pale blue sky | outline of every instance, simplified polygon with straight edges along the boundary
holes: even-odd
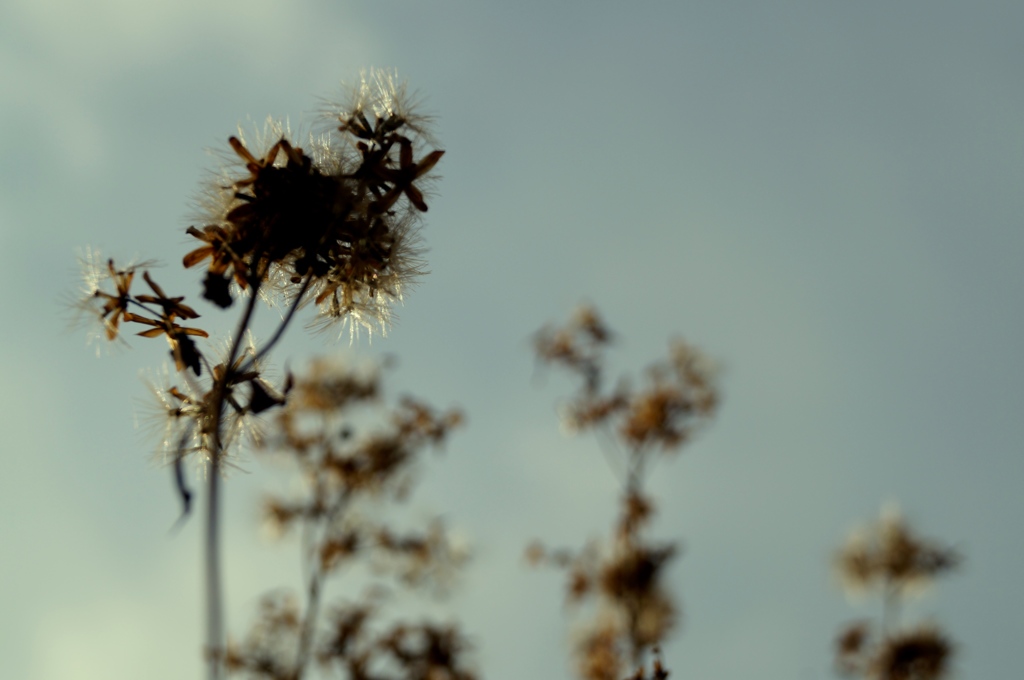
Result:
[[[133,430],[142,369],[160,364],[166,350],[145,341],[97,361],[80,334],[67,334],[58,300],[76,285],[74,248],[92,244],[118,257],[160,257],[167,265],[157,280],[198,299],[199,283],[173,265],[188,248],[184,232],[197,185],[237,123],[285,115],[297,126],[366,66],[396,67],[439,118],[443,176],[424,231],[432,273],[410,297],[390,337],[344,351],[400,357],[392,386],[468,412],[469,426],[426,471],[413,513],[440,512],[471,539],[478,553],[458,594],[440,610],[459,617],[476,638],[481,673],[492,680],[568,676],[560,576],[526,569],[520,555],[530,538],[575,545],[606,530],[617,488],[594,441],[564,439],[553,410],[570,385],[556,376],[535,379],[528,338],[543,322],[564,319],[579,301],[593,301],[622,336],[615,365],[634,371],[663,353],[668,336],[682,334],[720,360],[725,398],[720,418],[682,457],[658,469],[659,535],[685,542],[671,579],[684,611],[684,627],[666,651],[675,678],[807,680],[830,677],[830,640],[843,620],[876,613],[869,604],[851,608],[829,580],[828,555],[854,524],[896,499],[922,531],[960,545],[969,562],[914,610],[939,617],[962,646],[957,666],[961,678],[1010,677],[1016,670],[1024,604],[1023,494],[1024,277],[1024,82],[1020,2],[889,1],[671,2],[248,2],[7,0],[0,9],[0,280],[7,291],[0,347],[2,443],[8,462],[0,483],[0,652],[6,677],[30,680],[198,677],[201,626],[197,521],[169,538],[177,507],[168,475],[147,459],[153,444]],[[266,547],[255,527],[255,504],[266,466],[254,460],[228,483],[227,573],[233,633],[240,634],[259,592],[298,581],[293,549]],[[298,360],[331,347],[295,334],[277,355]]]

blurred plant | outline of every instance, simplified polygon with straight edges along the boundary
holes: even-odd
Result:
[[[267,496],[263,516],[275,536],[301,532],[305,579],[304,605],[282,590],[265,596],[255,623],[243,643],[227,645],[227,671],[265,680],[300,680],[316,662],[325,677],[392,679],[474,680],[474,674],[465,668],[466,639],[453,627],[429,623],[374,626],[374,619],[382,606],[383,579],[390,577],[409,587],[446,588],[466,555],[437,521],[419,531],[397,533],[379,519],[381,501],[405,498],[414,464],[427,447],[441,447],[462,418],[458,411],[438,413],[422,402],[406,397],[389,410],[386,427],[356,432],[354,411],[380,399],[381,388],[378,373],[361,374],[337,363],[315,360],[304,378],[297,379],[262,446],[288,460],[300,473],[302,493],[291,497]],[[368,561],[374,579],[360,600],[338,603],[321,622],[319,617],[326,579],[352,567],[359,560]]]
[[[904,626],[899,620],[903,603],[941,576],[956,568],[963,561],[958,552],[915,535],[895,507],[883,508],[880,520],[871,526],[856,530],[835,557],[836,571],[848,593],[857,595],[873,591],[881,591],[883,606],[880,623],[857,621],[846,624],[836,640],[836,665],[841,674],[879,680],[939,680],[948,676],[955,646],[937,624],[928,621]]]
[[[655,456],[677,453],[715,414],[719,400],[713,368],[705,356],[679,339],[672,343],[668,360],[649,367],[645,387],[634,390],[625,379],[609,390],[605,388],[604,352],[613,335],[593,308],[585,307],[564,328],[544,328],[535,337],[535,350],[539,361],[567,369],[583,381],[578,393],[564,406],[563,421],[571,431],[596,430],[614,463],[623,473],[619,514],[610,542],[592,541],[579,551],[548,549],[536,542],[527,547],[527,558],[534,563],[547,562],[568,571],[568,604],[593,603],[593,615],[575,646],[578,675],[588,680],[620,680],[628,673],[637,680],[667,678],[668,672],[661,664],[659,648],[677,621],[677,607],[663,583],[664,568],[678,551],[678,544],[650,542],[644,534],[655,513],[655,504],[643,487]],[[648,658],[653,657],[648,671]]]
[[[432,144],[428,118],[416,113],[403,85],[390,73],[377,71],[362,79],[347,103],[331,108],[324,132],[300,144],[279,123],[269,122],[262,138],[248,143],[241,135],[229,138],[231,165],[202,192],[206,214],[200,226],[186,230],[202,244],[183,257],[184,267],[206,266],[202,297],[225,310],[241,297],[245,302],[223,355],[199,342],[209,338],[208,331],[195,325],[200,315],[179,296],[168,295],[149,273],[150,263],[120,265],[88,249],[82,256],[84,286],[74,306],[83,316],[93,318],[106,341],[119,341],[124,328],[136,323],[140,337],[167,339],[177,378],[153,389],[167,422],[161,447],[172,457],[178,488],[187,513],[192,496],[184,481],[183,462],[189,456],[203,464],[207,487],[205,538],[208,676],[221,677],[224,656],[219,549],[219,485],[229,451],[243,440],[258,415],[288,403],[292,379],[275,389],[264,379],[262,363],[303,306],[316,305],[315,327],[347,326],[351,339],[361,330],[386,332],[393,305],[424,271],[418,240],[419,216],[428,210],[424,197],[431,171],[445,152],[422,148]],[[275,330],[261,346],[252,342],[249,333],[258,299],[286,310]],[[381,465],[398,450],[382,451],[370,464]],[[385,471],[372,467],[360,473],[373,477]],[[415,428],[404,433],[410,437],[427,436]],[[135,292],[140,277],[149,290]],[[414,409],[408,417],[426,417]]]

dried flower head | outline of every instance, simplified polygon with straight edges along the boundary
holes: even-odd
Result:
[[[940,680],[946,676],[953,649],[951,644],[944,634],[934,626],[924,625],[917,628],[899,633],[886,639],[868,669],[868,677],[878,680]]]
[[[841,631],[835,642],[835,659],[837,668],[841,673],[848,674],[859,673],[865,666],[865,657],[869,655],[873,641],[871,636],[872,630],[870,623],[865,621],[857,621],[849,624]]]
[[[884,509],[880,520],[871,526],[856,530],[836,556],[835,565],[841,580],[848,591],[855,593],[878,587],[895,588],[906,594],[908,588],[912,590],[927,585],[936,577],[956,567],[962,559],[956,551],[915,535],[894,505]]]
[[[143,405],[150,428],[159,429],[157,450],[159,460],[164,463],[192,456],[201,464],[208,463],[211,455],[213,434],[218,422],[216,384],[225,377],[225,368],[222,362],[211,367],[203,377],[194,377],[186,372],[171,372],[168,366],[143,377],[153,399]],[[240,371],[241,364],[252,361],[256,353],[255,341],[250,334],[249,341],[234,361],[233,370],[225,381],[223,397],[226,408],[219,418],[221,457],[230,460],[241,446],[259,444],[262,438],[262,427],[258,416],[272,406],[280,405],[285,400],[265,380],[263,362],[254,362],[249,371]]]
[[[580,377],[582,384],[575,396],[562,408],[563,421],[572,431],[594,430],[611,441],[606,453],[622,474],[623,489],[619,514],[611,539],[605,543],[591,542],[578,552],[548,550],[538,543],[531,544],[526,555],[532,563],[546,562],[567,570],[569,603],[595,602],[596,617],[577,646],[578,673],[587,680],[620,679],[628,662],[636,679],[668,677],[668,672],[661,664],[657,649],[678,622],[678,610],[664,583],[665,566],[677,552],[677,543],[651,543],[644,534],[655,512],[655,503],[643,490],[649,460],[659,453],[676,451],[715,414],[718,403],[714,366],[699,352],[681,340],[671,344],[669,358],[648,368],[648,384],[637,391],[624,379],[610,390],[605,387],[604,352],[613,335],[594,308],[583,306],[563,328],[544,327],[533,339],[538,360],[564,368]],[[649,676],[646,661],[654,654]]]
[[[418,233],[420,214],[427,211],[424,190],[432,170],[445,152],[439,150],[423,151],[429,119],[409,110],[404,87],[396,82],[395,74],[378,72],[354,91],[352,101],[335,112],[334,129],[301,145],[279,124],[269,124],[263,143],[247,143],[241,135],[228,140],[239,167],[207,193],[210,210],[202,227],[191,226],[187,232],[202,243],[183,258],[186,268],[206,263],[205,298],[225,308],[233,303],[232,283],[242,291],[271,288],[295,305],[313,301],[319,309],[318,325],[347,324],[352,337],[362,328],[384,332],[391,317],[391,307],[424,272]]]
[[[701,427],[713,418],[718,402],[715,366],[706,356],[687,343],[677,340],[670,344],[669,359],[648,368],[648,384],[641,390],[631,389],[625,380],[609,391],[603,390],[604,374],[604,351],[613,335],[593,307],[583,307],[577,311],[572,320],[563,328],[544,327],[534,338],[535,351],[540,361],[560,366],[578,375],[584,382],[576,397],[561,408],[563,425],[571,432],[608,427],[615,430],[625,449],[635,452],[657,449],[666,452],[677,450]]]
[[[401,583],[410,587],[428,587],[440,595],[449,592],[461,568],[469,558],[467,543],[451,533],[440,520],[434,520],[422,531],[400,534],[384,525],[375,530],[376,554],[375,568],[380,573],[394,573]]]
[[[594,307],[586,305],[578,308],[569,323],[561,328],[544,327],[534,335],[534,349],[538,359],[542,362],[559,365],[583,377],[585,391],[592,395],[601,388],[604,351],[607,345],[611,343],[613,336]]]
[[[155,265],[153,261],[131,261],[126,265],[118,266],[112,258],[104,257],[99,249],[87,246],[78,253],[78,260],[81,272],[79,291],[68,303],[73,315],[72,325],[76,327],[88,324],[88,341],[91,345],[99,340],[123,342],[119,334],[121,323],[129,313],[132,302],[131,287],[137,273]],[[97,355],[100,351],[101,345],[97,343]]]
[[[242,644],[229,643],[225,654],[224,663],[229,673],[247,673],[249,677],[273,680],[291,680],[297,676],[299,642],[301,623],[301,611],[295,597],[290,593],[279,591],[266,595],[261,601],[256,621]]]
[[[580,677],[586,680],[621,680],[625,661],[619,646],[620,630],[613,620],[605,619],[583,635],[576,645],[577,666]]]
[[[908,595],[908,586],[928,582],[958,565],[961,559],[958,553],[916,536],[910,529],[896,507],[891,505],[884,508],[880,520],[870,527],[859,531],[838,554],[836,564],[848,587],[859,589],[881,586],[884,606],[880,625],[860,620],[847,624],[836,639],[835,660],[837,669],[845,675],[881,680],[938,680],[946,676],[953,653],[953,644],[934,623],[901,626],[898,620],[899,608]]]

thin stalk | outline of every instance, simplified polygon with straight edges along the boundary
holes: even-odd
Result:
[[[206,653],[208,664],[208,679],[219,680],[223,664],[223,628],[219,546],[219,520],[220,470],[219,449],[213,454],[208,474],[207,505],[205,547],[206,621]]]
[[[311,648],[316,621],[318,616],[322,577],[322,570],[317,565],[311,575],[308,586],[306,612],[300,633],[299,646],[295,674],[295,680],[301,680],[308,662],[309,652]]]
[[[887,582],[884,587],[883,602],[882,631],[884,636],[889,636],[891,632],[898,627],[898,621],[900,610],[900,583]]]
[[[251,296],[237,327],[225,365],[225,369],[214,385],[215,392],[211,452],[208,479],[205,551],[206,617],[206,650],[209,680],[219,680],[222,676],[224,653],[223,599],[221,575],[219,516],[220,494],[220,476],[223,451],[221,428],[227,383],[233,375],[231,369],[252,318],[262,277],[253,275],[250,280],[254,281]]]
[[[608,427],[607,423],[602,423],[596,438],[599,446],[612,472],[621,483],[625,484],[628,480],[624,478],[624,469],[628,464],[628,457],[616,441],[613,431]]]
[[[642,604],[635,596],[631,596],[623,603],[626,610],[630,654],[633,666],[639,669],[643,664],[645,646],[642,641],[639,632],[640,615]],[[642,496],[641,487],[644,481],[645,464],[647,460],[648,449],[643,445],[631,448],[628,463],[628,479],[626,485],[624,502],[628,505],[625,512],[629,513],[628,502],[630,498]],[[636,528],[634,524],[624,537],[630,546],[630,551],[634,548],[639,540]]]
[[[254,263],[249,279],[253,282],[250,297],[235,332],[222,375],[215,385],[214,423],[208,482],[205,552],[206,609],[208,676],[209,680],[218,680],[222,677],[224,653],[223,597],[221,575],[219,514],[220,496],[220,477],[223,449],[221,430],[224,403],[227,396],[227,384],[233,375],[251,370],[256,364],[279,340],[292,319],[312,281],[312,273],[308,274],[287,314],[273,335],[255,356],[251,358],[237,371],[230,370],[240,350],[243,339],[252,319],[264,273],[258,272]],[[320,584],[316,582],[316,594],[318,599]]]
[[[295,680],[301,680],[307,665],[318,618],[321,595],[321,586],[323,578],[323,563],[320,556],[324,542],[332,524],[349,503],[350,495],[347,489],[329,511],[323,521],[324,525],[319,544],[314,541],[314,550],[310,551],[311,566],[307,591],[307,600],[306,611],[300,634],[295,674]]]
[[[628,476],[626,488],[627,495],[634,495],[638,493],[641,485],[644,480],[645,465],[647,458],[648,449],[643,445],[632,449],[628,466]]]
[[[238,372],[244,373],[252,369],[260,359],[266,355],[280,339],[289,324],[295,313],[301,305],[301,302],[311,283],[312,279],[312,273],[309,273],[285,316],[281,323],[270,338],[257,353],[257,354],[245,362]]]

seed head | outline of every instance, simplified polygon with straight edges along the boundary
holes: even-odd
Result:
[[[941,631],[931,625],[923,625],[918,628],[899,633],[885,640],[868,670],[868,677],[879,680],[940,680],[946,676],[953,650],[953,646]]]
[[[894,505],[884,508],[880,520],[872,526],[859,529],[852,534],[845,545],[836,555],[835,564],[839,577],[849,592],[854,593],[877,587],[892,587],[900,589],[902,594],[907,594],[907,590],[926,586],[938,576],[956,567],[962,561],[959,552],[915,535]]]
[[[152,397],[144,406],[146,427],[159,430],[157,453],[159,461],[166,464],[179,457],[193,457],[201,464],[208,463],[216,421],[214,384],[224,375],[224,362],[213,366],[200,378],[183,371],[172,373],[167,365],[155,373],[145,376],[144,380]],[[225,386],[221,438],[222,450],[229,460],[243,444],[259,444],[263,438],[259,416],[263,411],[284,401],[265,381],[262,362],[256,362],[250,370],[240,373],[239,368],[256,355],[255,343],[250,334],[247,344],[235,360],[232,375]],[[227,354],[227,346],[222,353]]]
[[[131,294],[130,290],[138,272],[155,265],[153,261],[131,261],[126,265],[119,265],[111,258],[104,257],[98,248],[86,247],[77,253],[81,272],[80,285],[76,295],[67,303],[72,313],[71,326],[88,326],[87,340],[90,344],[97,343],[97,355],[101,350],[100,340],[123,343],[120,333],[121,322],[130,319]]]
[[[281,123],[268,122],[262,141],[248,142],[240,135],[229,139],[233,163],[216,186],[205,192],[208,211],[203,225],[190,227],[187,232],[201,243],[184,257],[184,266],[206,265],[205,298],[223,307],[230,306],[239,291],[270,291],[294,304],[314,303],[319,311],[315,326],[347,325],[352,338],[361,330],[385,332],[392,316],[391,308],[424,271],[418,231],[421,214],[427,211],[425,192],[432,170],[445,152],[421,149],[431,139],[428,133],[429,118],[415,114],[403,87],[391,72],[373,72],[353,91],[350,103],[334,108],[331,129],[300,144]]]

